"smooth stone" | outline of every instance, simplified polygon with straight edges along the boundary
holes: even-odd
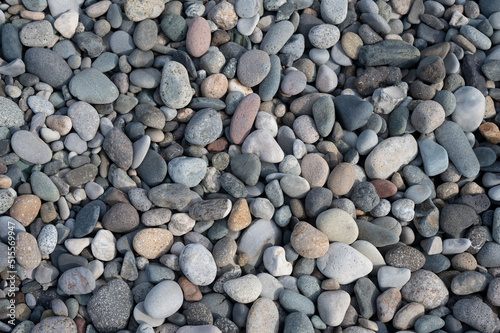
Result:
[[[352,131],[356,130],[364,126],[368,121],[373,111],[373,106],[372,104],[361,99],[360,97],[352,95],[340,95],[334,99],[335,111],[339,121],[343,128],[347,130]]]
[[[67,295],[76,295],[89,294],[94,290],[96,285],[94,277],[91,271],[84,267],[76,267],[78,268],[73,268],[66,271],[61,275],[58,281],[58,288]]]
[[[44,142],[35,134],[31,132],[23,130],[19,130],[12,135],[11,142],[11,146],[14,152],[22,159],[29,163],[36,164],[44,164],[49,162],[52,158],[52,152],[49,146]]]
[[[446,152],[445,148],[430,139],[425,138],[418,141],[419,150],[423,161],[425,173],[430,177],[438,175],[444,172],[448,167],[449,163],[447,151]]]
[[[337,25],[342,23],[346,18],[348,14],[348,0],[327,0],[322,2],[320,7],[322,16],[324,20],[328,23]],[[331,326],[337,326],[336,324]]]
[[[350,304],[350,296],[346,291],[342,290],[337,290],[333,291],[326,291],[320,294],[318,298],[318,314],[325,324],[332,326],[339,326],[342,322],[345,316]]]
[[[435,274],[424,269],[422,269],[412,273],[411,277],[408,283],[402,288],[401,293],[404,299],[408,302],[417,302],[422,304],[427,309],[433,309],[446,304],[449,298],[449,293],[443,281]]]
[[[485,99],[482,93],[474,87],[467,86],[458,89],[454,93],[456,100],[456,107],[451,116],[452,120],[460,126],[464,132],[473,132],[478,128],[484,118],[485,108]]]
[[[365,164],[365,169],[368,177],[372,179],[386,179],[403,166],[409,163],[417,156],[418,150],[418,146],[416,141],[413,136],[407,134],[400,137],[394,137],[386,139],[376,146],[370,153],[366,159]]]
[[[402,68],[411,68],[417,63],[420,57],[420,51],[415,47],[403,41],[397,40],[385,40],[380,42],[362,47],[359,53],[359,60],[362,65],[367,66],[382,66],[386,65],[390,66],[394,66]]]
[[[455,276],[451,282],[451,291],[456,295],[469,295],[475,293],[481,292],[486,290],[492,278],[486,274],[474,271],[467,271],[459,274]]]
[[[346,244],[340,243],[332,243],[324,256],[318,258],[317,263],[318,268],[323,274],[329,278],[334,278],[341,284],[348,284],[366,275],[372,271],[373,267],[372,262],[358,251]]]
[[[167,174],[167,164],[161,155],[153,150],[148,150],[146,155],[143,160],[141,164],[136,168],[138,176],[147,184],[150,186],[154,186],[158,185],[163,182]]]
[[[106,104],[114,102],[118,98],[119,94],[118,88],[113,84],[109,78],[99,71],[92,68],[86,68],[72,78],[69,84],[69,89],[73,96],[82,101],[93,104]]]
[[[88,313],[94,327],[101,332],[115,332],[124,329],[127,325],[133,306],[133,296],[126,282],[120,279],[113,279],[105,285],[101,287],[93,294],[88,302],[87,307]]]
[[[49,47],[55,44],[56,38],[54,34],[52,26],[49,21],[45,20],[27,23],[26,26],[25,24],[19,33],[19,38],[22,44],[26,47]]]
[[[189,280],[196,285],[204,286],[210,284],[215,280],[217,269],[213,256],[203,245],[193,243],[184,247],[179,257],[179,263],[182,271]]]
[[[251,50],[244,53],[240,58],[238,62],[237,69],[237,77],[241,84],[248,87],[253,87],[257,85],[263,81],[269,73],[271,69],[271,63],[269,55],[263,50]]]
[[[377,276],[378,284],[381,290],[384,291],[390,288],[395,288],[399,290],[410,280],[411,275],[411,271],[407,268],[401,268],[389,266],[382,266],[378,271]]]
[[[206,172],[207,167],[207,163],[203,159],[190,157],[178,157],[171,160],[168,164],[168,173],[172,179],[176,183],[183,184],[189,187],[193,187],[199,184],[204,177]]]
[[[390,230],[383,227],[370,222],[365,221],[361,220],[356,220],[358,227],[359,233],[358,240],[364,240],[369,242],[376,247],[383,247],[389,245],[396,244],[399,240],[399,236],[395,233]]]
[[[14,127],[21,127],[24,123],[24,114],[17,104],[11,100],[4,97],[0,97],[0,126],[9,128]]]
[[[149,291],[144,301],[144,308],[147,314],[153,318],[160,319],[170,317],[180,309],[184,299],[181,287],[174,281],[165,280],[161,282]]]
[[[189,26],[186,36],[186,44],[187,52],[194,57],[200,57],[205,54],[208,50],[210,46],[211,39],[210,26],[207,21],[207,20],[201,17],[195,17]]]
[[[299,312],[294,312],[290,314],[285,318],[284,329],[284,333],[300,332],[307,333],[313,333],[314,329],[313,325],[309,319],[306,314]]]
[[[31,332],[36,333],[41,333],[49,331],[57,332],[61,332],[76,333],[77,331],[77,326],[74,321],[70,318],[63,316],[56,316],[52,317],[47,317],[42,320],[32,328]]]
[[[255,130],[247,136],[243,144],[241,149],[243,153],[252,153],[258,156],[262,162],[277,163],[281,162],[284,157],[284,152],[280,146],[268,131],[262,130]]]
[[[29,48],[24,55],[24,60],[26,67],[26,71],[39,77],[41,81],[48,83],[51,87],[58,88],[68,83],[73,74],[72,71],[64,59],[57,53],[48,49],[42,48]]]
[[[224,283],[223,287],[225,292],[230,298],[239,303],[246,304],[250,303],[254,301],[258,298],[262,291],[262,285],[258,277],[252,274],[249,274],[242,277],[230,280]]]
[[[280,304],[286,311],[290,312],[294,312],[296,311],[304,313],[309,316],[309,315],[313,315],[315,311],[315,307],[313,302],[306,297],[299,293],[288,289],[284,289],[279,296],[279,300]]]
[[[193,92],[191,88],[188,73],[185,67],[177,61],[170,61],[163,67],[160,86],[160,95],[162,100],[166,106],[175,109],[179,109],[185,107],[190,103],[193,96]]]
[[[283,47],[293,34],[295,29],[293,24],[289,21],[281,21],[271,26],[271,27],[266,33],[260,45],[260,50],[264,51],[270,55],[273,54],[277,54]]]
[[[197,145],[204,146],[213,142],[219,137],[222,131],[222,120],[219,114],[215,110],[211,109],[203,109],[195,113],[195,114],[191,119],[186,127],[185,132],[185,137],[188,142],[192,144]]]
[[[480,167],[479,162],[472,149],[463,131],[459,125],[450,121],[446,121],[439,127],[435,131],[437,142],[446,149],[450,160],[455,166],[460,173],[466,177],[475,177],[479,172]]]
[[[248,264],[252,266],[257,267],[262,262],[263,252],[268,247],[277,244],[281,241],[281,231],[275,223],[271,220],[266,220],[260,219],[253,222],[243,233],[238,242],[238,250],[242,253],[246,253],[248,256]]]
[[[71,119],[73,128],[77,133],[83,140],[88,141],[92,140],[95,136],[99,127],[99,116],[97,110],[91,105],[85,102],[76,102],[68,108],[67,114]]]
[[[263,332],[278,333],[279,329],[279,313],[278,309],[272,300],[267,298],[258,298],[253,304],[248,313],[246,324],[246,332],[251,333],[259,333]]]
[[[243,98],[239,103],[235,111],[231,121],[229,132],[229,137],[232,142],[236,144],[240,144],[243,143],[250,133],[258,112],[260,103],[260,99],[257,94],[251,93]]]
[[[469,299],[462,299],[456,302],[453,308],[453,316],[457,319],[473,328],[474,328],[481,332],[490,333],[494,332],[497,325],[496,322],[496,317],[491,308],[479,299],[475,298],[471,298]]]
[[[358,238],[358,228],[356,223],[349,213],[337,208],[333,208],[325,211],[318,215],[316,219],[316,227],[321,231],[327,235],[330,242],[341,242],[347,244],[353,243]]]
[[[116,163],[117,166],[125,170],[127,170],[131,165],[133,161],[133,147],[131,142],[129,139],[122,131],[115,127],[113,127],[105,137],[103,144],[103,148],[106,153],[111,160]]]
[[[270,68],[269,72],[265,78],[261,82],[259,86],[259,95],[262,101],[270,101],[274,96],[278,90],[280,85],[281,75],[280,71],[281,67],[281,62],[279,57],[274,54],[269,55],[270,63]]]

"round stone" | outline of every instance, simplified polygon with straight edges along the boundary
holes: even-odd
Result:
[[[230,297],[235,301],[239,303],[245,304],[253,302],[258,298],[262,291],[262,286],[259,278],[252,274],[249,274],[242,277],[236,279],[232,279],[224,283],[223,287],[226,294]]]
[[[266,52],[259,50],[251,50],[244,53],[239,59],[237,69],[237,75],[239,82],[245,86],[249,87],[253,87],[257,85],[263,81],[266,77],[270,71],[271,67],[270,57]]]
[[[341,242],[346,244],[350,244],[357,240],[358,232],[358,227],[354,220],[350,215],[350,214],[341,209],[333,208],[325,211],[318,215],[316,219],[316,227],[325,234],[326,234],[330,242]]]
[[[185,137],[188,142],[192,144],[197,145],[204,146],[213,142],[219,137],[222,131],[222,121],[221,117],[218,112],[212,109],[203,109],[196,112],[187,125],[185,131]]]
[[[96,285],[94,276],[92,272],[88,269],[84,267],[78,267],[67,270],[60,277],[58,281],[58,287],[67,295],[78,295],[89,294],[94,290]]]
[[[402,288],[401,292],[404,299],[408,302],[417,302],[423,304],[426,309],[433,309],[446,304],[449,298],[449,292],[442,280],[435,274],[429,271],[421,269],[419,271],[413,272],[410,279],[406,285]]]
[[[215,279],[217,271],[217,266],[211,253],[203,245],[194,243],[184,247],[179,257],[179,261],[180,267],[183,273],[193,284],[203,286],[211,284]]]
[[[165,229],[159,228],[147,228],[143,229],[136,234],[133,239],[133,247],[136,252],[140,255],[148,259],[155,259],[160,257],[168,252],[173,243],[173,236],[171,232]]]
[[[161,319],[170,317],[180,309],[184,300],[183,293],[181,288],[178,283],[174,281],[167,280],[161,282],[149,291],[144,301],[144,308],[147,314],[152,318]]]

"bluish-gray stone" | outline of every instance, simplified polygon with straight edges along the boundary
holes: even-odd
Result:
[[[72,78],[69,84],[69,89],[72,95],[81,100],[93,104],[108,104],[113,102],[118,98],[119,94],[118,88],[114,84],[108,77],[101,72],[93,68],[86,68]]]

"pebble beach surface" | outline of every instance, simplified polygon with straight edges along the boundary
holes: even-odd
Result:
[[[0,10],[0,332],[15,333],[361,333],[380,332],[497,333],[500,329],[500,140],[500,1],[494,0],[102,0],[2,0]]]

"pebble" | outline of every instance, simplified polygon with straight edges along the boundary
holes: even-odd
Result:
[[[26,232],[22,231],[16,234],[16,242],[15,248],[16,252],[15,254],[17,263],[26,269],[29,270],[35,269],[40,264],[41,260],[41,254],[38,247],[37,240],[30,234]]]
[[[454,94],[456,99],[456,106],[455,110],[452,114],[452,120],[461,127],[464,132],[468,132],[475,131],[479,126],[484,117],[485,107],[485,100],[483,94],[476,88],[467,86],[457,89]]]
[[[293,34],[295,28],[291,22],[284,20],[286,21],[281,21],[271,26],[262,40],[260,49],[270,55],[278,53],[283,47]]]
[[[185,107],[190,103],[194,93],[190,87],[188,74],[186,68],[181,64],[175,61],[168,61],[163,68],[161,77],[160,90],[160,95],[162,100],[166,106],[175,109],[179,109]]]
[[[334,291],[328,291],[321,293],[318,299],[318,312],[320,317],[325,324],[332,326],[339,326],[342,322],[350,304],[350,298],[349,294],[345,291],[341,290],[336,290]]]
[[[258,156],[261,162],[278,163],[282,161],[284,157],[284,153],[282,149],[276,141],[268,131],[262,130],[255,130],[247,136],[242,145],[241,149],[243,153],[252,153]]]
[[[479,331],[484,332],[494,332],[496,325],[495,316],[490,308],[484,303],[480,300],[476,299],[463,299],[456,302],[453,308],[453,313],[454,317]]]
[[[442,280],[438,276],[431,272],[424,269],[422,269],[412,273],[410,280],[404,286],[401,290],[402,298],[409,302],[417,302],[422,304],[427,309],[433,309],[446,304],[449,298],[449,292]]]
[[[479,171],[479,162],[468,142],[459,125],[453,122],[446,121],[435,131],[437,142],[446,149],[450,160],[455,166],[460,173],[467,177],[473,177],[477,175]]]
[[[87,68],[73,77],[69,83],[69,89],[71,93],[81,101],[93,104],[106,104],[114,102],[118,98],[119,94],[117,87],[101,72],[92,68]],[[90,86],[94,88],[91,89],[87,88]]]
[[[316,227],[321,231],[327,235],[330,242],[339,242],[347,244],[353,243],[358,238],[358,228],[353,218],[345,211],[337,208],[333,208],[325,211],[318,215],[316,219]]]
[[[96,285],[94,277],[92,272],[88,269],[84,267],[76,267],[78,268],[73,268],[66,271],[61,275],[58,281],[58,287],[67,295],[78,295],[89,294],[95,289]]]
[[[182,251],[179,257],[179,264],[184,275],[195,285],[203,286],[211,284],[215,280],[217,268],[215,262],[211,253],[201,244],[187,244]]]
[[[250,274],[242,277],[230,280],[224,283],[224,290],[229,297],[235,301],[239,303],[245,304],[254,302],[258,298],[262,291],[262,286],[259,278],[254,275]]]
[[[52,157],[52,152],[49,146],[39,138],[34,133],[23,130],[18,130],[20,131],[15,132],[11,139],[11,145],[14,152],[22,159],[29,163],[36,164],[44,164],[50,161]]]
[[[279,328],[279,313],[278,309],[271,299],[264,298],[258,298],[252,305],[248,313],[245,328],[248,333],[253,333],[264,332],[262,331],[277,333]]]
[[[186,46],[188,53],[194,57],[200,57],[208,51],[210,45],[211,37],[210,31],[210,27],[208,23],[203,17],[197,17],[192,20],[191,24],[188,29],[186,36]]]
[[[47,317],[42,320],[32,328],[31,332],[40,333],[53,330],[53,331],[66,332],[77,332],[77,326],[73,320],[67,317],[61,316],[56,316],[52,317]]]
[[[257,85],[263,81],[269,73],[271,69],[271,63],[269,55],[263,50],[251,50],[244,53],[239,59],[237,67],[237,75],[239,82],[245,86],[249,87],[253,87]]]
[[[181,308],[183,301],[183,294],[180,285],[174,281],[167,280],[161,282],[152,288],[148,293],[144,301],[144,309],[147,315],[156,319],[163,319],[171,316]]]
[[[372,262],[358,251],[346,244],[340,243],[332,243],[325,255],[317,259],[317,267],[323,274],[329,278],[334,278],[341,284],[348,284],[370,273],[373,267]]]
[[[127,284],[122,279],[112,279],[94,293],[90,298],[87,305],[88,312],[93,325],[97,330],[109,332],[121,330],[126,327],[133,307],[133,298],[132,293]]]
[[[106,153],[111,160],[117,164],[120,168],[127,169],[130,167],[133,161],[133,147],[131,142],[125,134],[117,128],[113,127],[108,133],[105,137],[103,144],[103,148]]]

